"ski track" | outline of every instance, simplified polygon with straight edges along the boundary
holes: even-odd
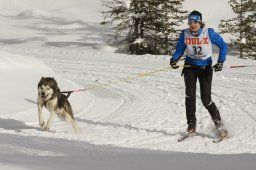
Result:
[[[225,75],[225,77],[216,77],[218,82],[214,84],[215,88],[215,93],[212,95],[217,97],[219,102],[220,110],[224,119],[226,123],[229,128],[230,136],[231,134],[229,141],[230,145],[225,149],[235,149],[234,145],[242,151],[243,150],[247,152],[252,152],[252,146],[250,146],[255,139],[255,133],[256,115],[253,111],[256,103],[255,96],[256,89],[254,85],[255,83],[255,74],[251,74],[240,72],[242,73],[233,73]],[[239,120],[242,116],[245,120]],[[222,84],[218,84],[219,81]]]
[[[67,123],[55,120],[52,128],[55,132],[42,132],[38,126],[38,120],[37,116],[27,116],[37,114],[36,104],[35,109],[23,111],[18,113],[8,114],[8,118],[0,117],[5,121],[15,122],[18,126],[13,128],[3,127],[0,131],[4,133],[16,134],[24,136],[37,136],[49,138],[60,138],[72,140],[86,141],[94,144],[107,145],[113,145],[121,147],[150,149],[155,150],[193,152],[204,152],[217,154],[222,153],[256,153],[255,144],[256,115],[252,112],[256,103],[255,96],[256,92],[255,83],[255,71],[250,74],[241,70],[241,72],[230,70],[226,70],[221,73],[215,73],[213,83],[213,100],[219,108],[223,119],[230,134],[230,138],[217,144],[212,143],[212,139],[217,135],[214,129],[214,126],[207,111],[203,106],[201,102],[199,89],[197,89],[197,109],[198,131],[204,134],[203,136],[197,136],[182,142],[177,142],[180,135],[185,132],[186,128],[185,106],[184,101],[185,96],[184,91],[185,91],[183,79],[180,75],[180,70],[175,70],[165,71],[134,79],[128,79],[137,76],[142,73],[150,72],[157,69],[155,65],[129,65],[124,62],[115,63],[104,61],[101,62],[79,58],[80,60],[42,58],[41,60],[48,65],[57,73],[72,81],[81,84],[84,88],[89,88],[105,84],[107,85],[84,92],[92,99],[83,109],[75,113],[75,117],[82,131],[81,133],[75,134]],[[89,53],[92,57],[97,54]],[[143,60],[149,61],[147,56]],[[26,116],[26,123],[22,122]],[[104,108],[99,104],[104,103]]]
[[[254,97],[255,91],[253,74],[240,73],[238,74],[229,74],[222,76],[217,73],[214,75],[213,92],[213,100],[219,108],[230,134],[230,138],[220,143],[216,144],[212,143],[212,137],[216,136],[213,124],[208,113],[201,103],[199,92],[197,88],[197,109],[198,131],[203,133],[205,136],[196,136],[188,140],[181,142],[177,142],[178,137],[186,130],[186,124],[184,100],[184,86],[183,79],[180,75],[180,71],[167,71],[131,80],[126,80],[127,78],[134,77],[141,73],[149,72],[156,69],[151,66],[145,66],[143,67],[120,64],[100,62],[76,61],[60,59],[46,59],[41,60],[50,66],[56,72],[71,80],[79,83],[87,88],[103,84],[112,83],[104,87],[93,89],[86,93],[92,98],[90,103],[82,111],[75,113],[75,117],[82,131],[80,134],[74,134],[67,123],[55,120],[52,129],[57,132],[44,132],[39,130],[37,116],[21,127],[14,129],[1,130],[10,133],[32,136],[40,136],[50,138],[60,138],[90,142],[94,144],[112,145],[131,148],[142,148],[156,150],[192,152],[225,153],[256,153],[255,138],[256,115],[252,111],[256,103]],[[28,113],[36,112],[36,108],[35,110],[20,112],[19,116],[23,117]],[[99,104],[103,102],[108,102],[109,107],[103,108]],[[247,84],[251,88],[243,88],[244,82],[248,82]],[[13,115],[13,118],[18,119],[17,115]],[[12,114],[8,116],[12,119]],[[239,117],[244,117],[240,121]],[[251,92],[246,89],[252,89]]]

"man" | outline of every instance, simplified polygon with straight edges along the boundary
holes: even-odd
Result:
[[[185,88],[186,96],[185,101],[187,122],[188,126],[187,131],[188,133],[192,133],[196,132],[196,121],[197,121],[195,113],[196,111],[196,85],[197,79],[199,80],[201,97],[202,102],[205,107],[209,112],[217,130],[224,129],[223,122],[220,115],[219,111],[215,104],[211,98],[211,91],[213,70],[218,71],[222,71],[223,64],[226,58],[228,47],[221,36],[215,32],[212,28],[206,28],[202,20],[202,15],[199,11],[194,11],[189,14],[188,21],[189,28],[186,29],[181,32],[179,40],[177,44],[175,52],[170,60],[170,64],[174,70],[175,69],[178,68],[177,63],[185,51],[186,50],[185,66],[183,70],[185,84],[186,90]],[[212,68],[212,44],[216,45],[220,49],[219,53],[218,62]],[[227,135],[227,131],[225,129],[225,135]]]

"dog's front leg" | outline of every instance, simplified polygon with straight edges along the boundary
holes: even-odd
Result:
[[[43,104],[39,104],[38,102],[38,110],[39,124],[42,129],[45,125],[45,124],[42,112],[43,106]]]
[[[46,126],[44,128],[45,131],[49,131],[51,125],[54,118],[56,114],[53,110],[50,114],[49,120],[47,122]]]

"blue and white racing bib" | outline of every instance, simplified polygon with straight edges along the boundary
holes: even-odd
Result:
[[[200,35],[199,36],[195,36],[191,34],[191,32],[187,28],[185,31],[185,43],[187,47],[187,56],[193,59],[200,60],[204,60],[210,58],[212,55],[212,45],[208,32],[208,28],[204,28]]]

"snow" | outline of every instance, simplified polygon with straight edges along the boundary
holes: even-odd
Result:
[[[32,17],[37,18],[50,17],[52,16],[48,13],[44,11],[40,10],[27,10],[23,12],[19,14],[18,13],[18,17],[25,18],[34,18]]]
[[[246,38],[242,38],[241,41],[242,44],[246,44]]]
[[[130,8],[131,1],[130,0],[126,0],[124,1],[123,2],[124,6],[128,9]]]
[[[225,69],[221,72],[214,73],[213,90],[213,99],[220,110],[221,114],[230,133],[230,138],[218,144],[214,144],[211,137],[217,136],[213,124],[208,113],[201,103],[198,88],[197,95],[197,107],[198,131],[204,133],[204,137],[198,136],[178,144],[177,140],[186,128],[186,124],[184,100],[184,84],[183,79],[180,75],[181,70],[167,70],[143,77],[139,75],[168,67],[169,61],[169,56],[144,55],[140,56],[115,53],[116,48],[108,45],[107,42],[112,32],[110,26],[101,26],[98,14],[100,10],[100,0],[92,1],[75,1],[55,0],[53,6],[50,1],[32,0],[0,0],[0,9],[4,9],[0,18],[1,25],[0,38],[0,72],[2,80],[0,84],[1,93],[0,104],[0,170],[9,168],[14,170],[35,169],[102,169],[121,170],[136,169],[140,170],[171,169],[238,169],[255,169],[256,138],[255,133],[256,126],[255,99],[256,67],[249,67],[233,69]],[[75,135],[70,125],[55,118],[51,129],[56,132],[45,132],[39,129],[36,101],[37,95],[37,85],[42,76],[55,77],[62,91],[89,88],[84,92],[74,92],[69,99],[74,110],[74,115],[79,126],[83,131]],[[230,54],[227,58],[226,66],[237,65],[256,65],[255,60],[242,60]],[[217,54],[214,54],[214,62],[217,62]],[[44,110],[45,117],[49,116],[48,112]],[[87,15],[83,17],[83,9],[88,9],[84,11]]]
[[[141,38],[138,38],[132,43],[136,44],[140,44],[145,42],[145,40]]]

